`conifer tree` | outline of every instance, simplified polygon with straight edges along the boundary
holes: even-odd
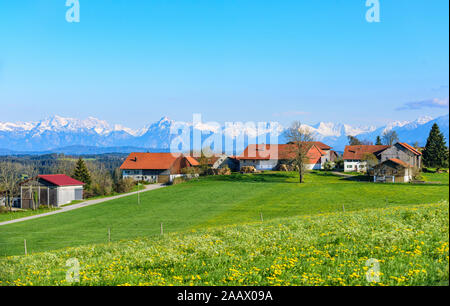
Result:
[[[444,135],[440,131],[438,124],[434,123],[430,132],[423,154],[423,162],[425,166],[430,167],[437,168],[448,167],[448,158],[449,158],[445,140]]]
[[[88,189],[90,188],[91,180],[90,174],[88,169],[83,159],[80,157],[76,164],[75,170],[74,171],[73,178],[82,182],[85,183],[85,188]]]
[[[376,141],[375,145],[382,145],[381,137],[379,135],[376,137]]]

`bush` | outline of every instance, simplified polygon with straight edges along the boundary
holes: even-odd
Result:
[[[326,161],[328,162],[325,162],[323,166],[324,170],[325,170],[329,171],[334,169],[335,167],[335,166],[334,162],[330,161]]]
[[[183,177],[176,177],[172,180],[171,184],[173,184],[173,185],[185,182],[187,180]]]
[[[243,166],[242,168],[241,166],[240,172],[243,173],[255,173],[257,172],[255,167],[253,166]]]
[[[342,157],[338,157],[334,162],[336,170],[337,169],[344,169],[344,161]]]
[[[181,171],[182,174],[199,174],[201,172],[199,168],[197,167],[185,167],[187,168],[182,168]]]
[[[115,191],[119,193],[123,193],[130,192],[136,184],[136,182],[131,178],[123,178],[125,179],[121,179],[116,183],[115,190]]]

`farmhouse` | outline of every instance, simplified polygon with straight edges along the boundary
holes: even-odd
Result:
[[[179,153],[139,153],[133,152],[128,156],[120,167],[124,178],[129,177],[139,181],[155,182],[164,183],[171,182],[176,176],[182,176],[181,169],[189,167],[198,166],[199,164],[197,160],[190,156],[185,156]]]
[[[400,182],[407,182],[411,181],[414,175],[414,167],[411,165],[399,159],[395,158],[391,158],[382,162],[374,167],[374,169],[370,171],[373,176],[374,182],[393,182],[391,183]]]
[[[390,159],[397,159],[402,161],[414,168],[420,169],[422,164],[421,160],[422,156],[422,153],[418,151],[413,147],[406,143],[398,142],[391,147],[385,150],[380,153],[380,161],[383,162]]]
[[[229,156],[225,154],[216,154],[209,157],[205,157],[205,158],[207,165],[213,169],[221,169],[227,167],[231,169],[233,171],[238,171],[239,169],[239,162],[235,156]],[[201,158],[197,156],[196,160],[200,163],[201,163]]]
[[[344,172],[358,171],[362,171],[366,170],[366,162],[364,159],[365,155],[369,154],[373,154],[380,161],[380,154],[391,146],[385,145],[349,145],[345,147],[343,156],[344,162]]]
[[[295,158],[295,152],[296,146],[292,142],[287,144],[256,144],[248,145],[242,154],[238,158],[241,167],[246,166],[252,166],[259,170],[274,170],[278,168],[280,164],[286,164],[290,161]],[[309,142],[309,148],[306,154],[308,159],[307,165],[307,169],[311,170],[314,169],[322,169],[323,164],[328,160],[330,160],[330,151],[331,147],[319,142]],[[325,149],[323,151],[320,147]]]
[[[20,184],[20,199],[19,204],[22,209],[36,208],[43,205],[58,207],[62,205],[67,204],[74,200],[83,200],[83,187],[84,183],[63,174],[54,174],[52,175],[38,175],[37,177],[26,180]]]

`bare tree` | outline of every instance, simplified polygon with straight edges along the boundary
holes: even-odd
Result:
[[[19,171],[20,165],[14,163],[8,162],[0,162],[0,189],[3,189],[6,193],[6,205],[11,211],[12,207],[12,198],[17,190],[17,182],[19,178]]]
[[[347,136],[349,143],[349,145],[360,145],[362,144],[360,140],[357,137],[349,135]]]
[[[290,150],[293,156],[292,160],[293,164],[297,167],[299,174],[299,182],[303,183],[304,174],[306,169],[306,165],[308,160],[307,154],[313,143],[311,143],[314,139],[311,133],[308,129],[303,127],[299,121],[294,121],[291,125],[287,130],[285,135],[288,141],[292,145]]]
[[[367,175],[369,175],[369,173],[370,169],[371,169],[378,164],[379,161],[375,155],[371,153],[364,153],[363,157],[362,157],[361,161],[365,162],[366,172]]]
[[[386,145],[392,146],[395,143],[399,141],[398,134],[396,133],[397,132],[392,130],[390,131],[385,131],[382,136],[383,142]]]

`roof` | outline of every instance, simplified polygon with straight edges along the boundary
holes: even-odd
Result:
[[[410,168],[413,166],[399,159],[393,158],[390,159],[386,160],[383,162],[375,166],[375,168],[380,166],[386,163],[391,162],[406,168]]]
[[[331,147],[319,141],[310,141],[308,142],[304,142],[306,143],[316,145],[316,147],[317,147],[322,150],[329,150],[333,147]],[[287,144],[291,144],[294,142],[290,142]]]
[[[390,158],[392,159],[387,160],[393,162],[407,168],[412,167],[411,165],[399,159],[394,158]]]
[[[194,158],[190,156],[185,156],[186,160],[190,163],[191,166],[196,166],[200,165],[198,161]]]
[[[72,178],[64,174],[54,174],[50,175],[38,175],[38,178],[42,179],[54,185],[59,186],[77,186],[86,184],[82,182]]]
[[[163,170],[170,169],[174,163],[181,155],[180,153],[141,153],[133,152],[128,156],[119,169],[126,170]]]
[[[294,159],[296,155],[296,145],[292,143],[288,144],[254,144],[248,145],[244,151],[237,159],[242,160],[267,160],[271,159],[284,160]],[[315,164],[320,162],[320,157],[326,154],[312,142],[308,142],[312,145],[308,148],[307,156],[309,160],[308,164]]]
[[[377,155],[386,149],[390,147],[391,146],[385,145],[349,145],[347,146],[346,146],[344,151],[343,158],[345,160],[359,160],[363,159],[364,155],[368,153],[372,154]]]
[[[398,142],[398,144],[402,146],[414,154],[419,156],[423,154],[422,153],[418,151],[413,147],[406,143],[404,143]]]

